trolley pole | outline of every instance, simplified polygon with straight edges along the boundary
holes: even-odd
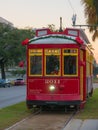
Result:
[[[62,26],[62,17],[60,17],[60,27],[59,32],[62,32],[63,31]]]
[[[73,14],[72,19],[72,26],[75,27],[98,27],[98,24],[91,24],[87,25],[89,24],[85,25],[76,25],[76,14]]]
[[[71,26],[76,27],[98,27],[98,24],[92,25],[76,25],[74,24]]]

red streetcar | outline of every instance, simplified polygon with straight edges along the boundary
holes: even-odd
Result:
[[[93,85],[92,81],[93,75],[93,64],[94,60],[93,58],[93,54],[90,48],[89,47],[89,41],[87,37],[82,29],[72,28],[67,28],[63,31],[59,32],[53,32],[49,30],[51,29],[45,28],[41,29],[36,30],[36,35],[37,36],[32,39],[26,39],[26,40],[22,42],[22,44],[27,46],[27,93],[26,98],[27,108],[31,108],[36,105],[37,106],[61,106],[70,107],[74,106],[76,107],[83,108],[88,96],[91,96],[93,91]]]

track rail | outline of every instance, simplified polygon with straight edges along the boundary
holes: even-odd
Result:
[[[66,121],[63,128],[61,129],[64,130],[65,130],[65,129],[68,124],[74,117],[77,113],[79,111],[74,111],[71,115]]]

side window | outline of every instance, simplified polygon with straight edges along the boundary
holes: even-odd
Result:
[[[76,56],[64,56],[64,75],[65,75],[68,74],[66,75],[71,74],[75,74],[76,76]]]
[[[30,49],[29,52],[29,75],[32,76],[38,76],[42,75],[42,49]]]
[[[66,76],[77,76],[78,74],[78,50],[76,49],[64,49],[63,52],[63,64],[64,62],[63,67],[63,75]]]
[[[60,49],[45,49],[45,67],[46,65],[45,71],[45,75],[48,76],[59,76],[60,74]]]

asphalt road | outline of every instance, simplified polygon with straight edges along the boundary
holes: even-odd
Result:
[[[0,109],[5,107],[8,106],[15,104],[22,101],[25,101],[26,97],[26,86],[12,86],[14,87],[6,88],[0,88]]]

